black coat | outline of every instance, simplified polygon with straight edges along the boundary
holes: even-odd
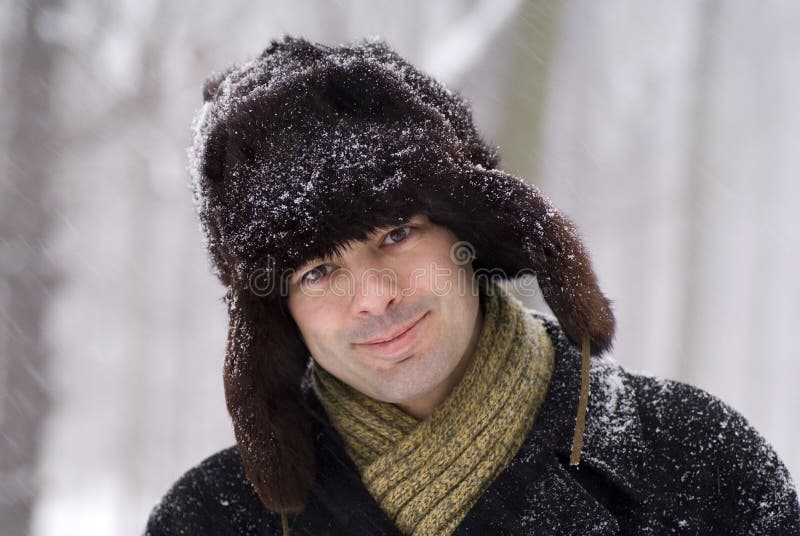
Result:
[[[513,534],[557,535],[644,534],[707,534],[800,535],[800,508],[796,491],[787,470],[761,435],[737,412],[713,396],[691,385],[630,373],[611,358],[593,358],[584,447],[579,468],[568,466],[580,381],[581,352],[566,339],[558,324],[543,316],[556,348],[554,373],[547,397],[524,444],[508,467],[492,483],[455,531],[456,535]],[[181,477],[150,515],[146,535],[282,535],[280,517],[264,509],[244,474],[237,447],[232,447],[213,455]],[[312,390],[307,394],[315,419],[315,441],[319,472],[305,513],[289,516],[291,535],[400,535],[362,484],[337,432],[333,429]]]

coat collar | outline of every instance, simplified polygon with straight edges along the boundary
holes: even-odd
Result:
[[[524,444],[515,458],[492,484],[453,534],[458,535],[481,533],[526,534],[616,534],[619,530],[614,510],[622,506],[640,503],[649,493],[648,484],[639,476],[643,450],[642,426],[636,406],[636,394],[625,370],[609,356],[593,357],[591,363],[589,400],[581,461],[577,468],[568,466],[579,397],[581,357],[580,349],[569,341],[554,319],[537,313],[532,313],[544,322],[556,351],[553,375],[546,399]]]
[[[576,469],[568,465],[579,394],[581,354],[579,348],[570,343],[554,318],[531,312],[544,322],[556,350],[553,374],[545,401],[525,442],[515,457],[488,488],[455,531],[455,535],[490,533],[525,534],[535,529],[544,534],[613,534],[619,531],[614,511],[629,502],[631,506],[642,501],[650,492],[639,471],[643,454],[642,427],[636,407],[636,395],[625,370],[609,356],[592,358],[590,394],[581,463]],[[362,534],[400,535],[399,531],[374,500],[361,482],[358,472],[345,451],[342,438],[333,427],[313,391],[308,389],[308,400],[314,420],[318,475],[307,508],[302,514],[292,517],[290,524],[293,532],[316,534]]]

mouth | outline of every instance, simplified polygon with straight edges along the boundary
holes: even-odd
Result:
[[[370,345],[381,344],[392,340],[402,335],[409,330],[421,320],[425,315],[423,315],[417,319],[409,324],[398,330],[393,334],[389,336],[377,337],[368,341],[361,343],[357,343],[364,345]]]
[[[399,358],[405,356],[404,352],[416,341],[421,330],[421,326],[428,315],[428,311],[424,315],[392,337],[381,340],[381,337],[375,342],[360,343],[355,346],[372,355],[382,359],[395,361]]]

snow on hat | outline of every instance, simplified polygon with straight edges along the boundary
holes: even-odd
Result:
[[[204,86],[204,104],[195,116],[193,145],[189,150],[192,189],[213,271],[227,288],[229,327],[224,373],[225,396],[246,473],[266,508],[283,513],[303,511],[315,474],[311,419],[301,386],[309,355],[285,303],[287,281],[292,271],[310,260],[342,251],[350,242],[365,239],[375,228],[399,225],[415,214],[423,214],[470,244],[474,254],[473,267],[509,279],[532,273],[567,337],[584,348],[584,378],[571,463],[579,459],[588,386],[588,357],[611,348],[615,323],[609,300],[600,291],[589,257],[571,222],[534,186],[497,168],[498,156],[477,133],[468,104],[461,97],[405,61],[377,38],[331,48],[289,36],[272,44],[256,58],[210,78]]]

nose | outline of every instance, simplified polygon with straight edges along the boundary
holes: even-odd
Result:
[[[352,311],[357,316],[383,316],[389,308],[395,307],[402,300],[397,273],[391,269],[373,264],[358,272],[354,287],[354,295],[352,301]]]

